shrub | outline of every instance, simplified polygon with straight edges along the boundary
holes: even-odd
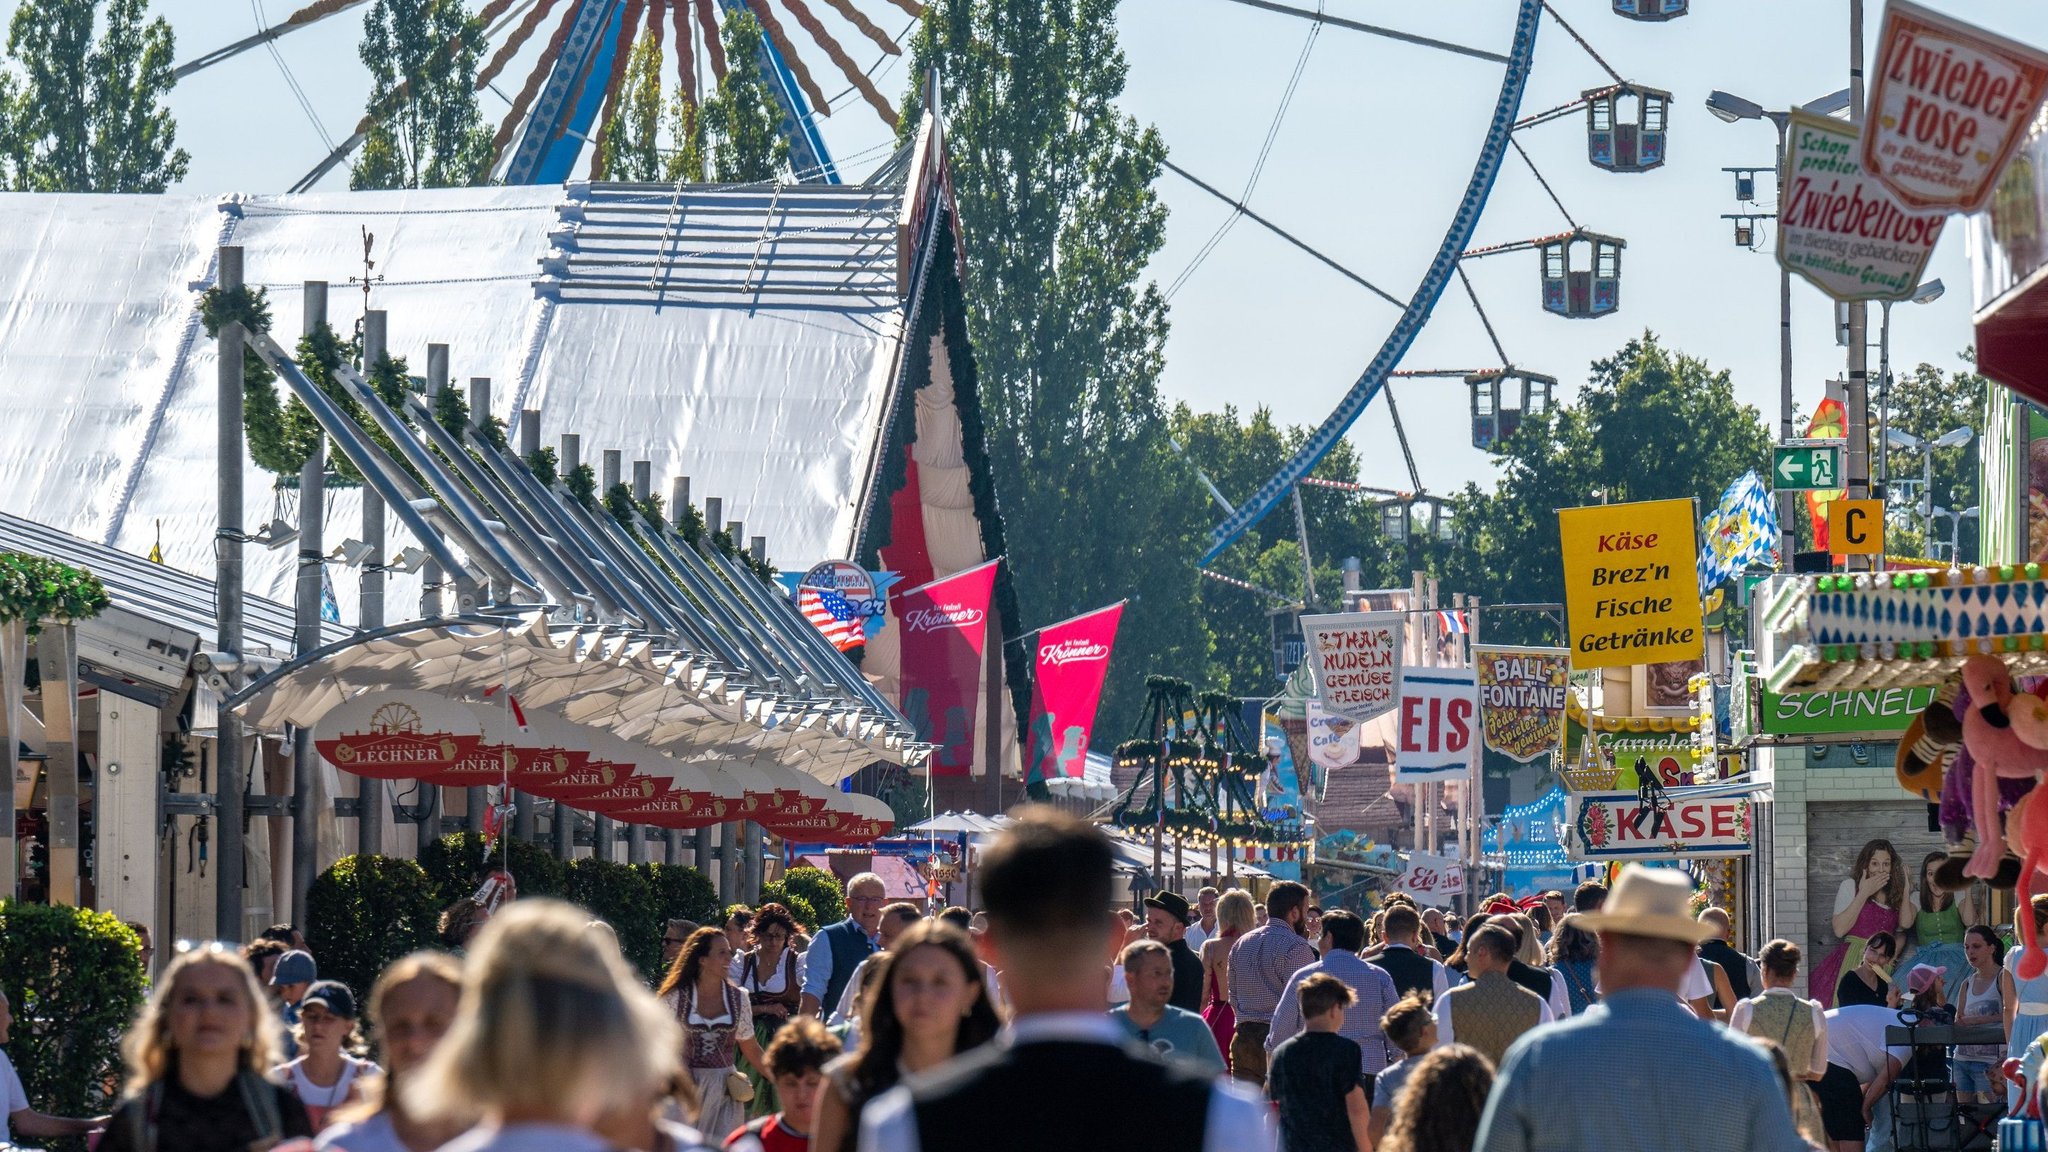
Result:
[[[657,914],[656,929],[664,928],[667,920],[677,918],[687,919],[701,925],[712,925],[720,908],[713,883],[701,870],[690,866],[650,863],[636,866],[648,880],[654,892]]]
[[[8,995],[14,1021],[7,1050],[27,1089],[31,1108],[63,1116],[94,1116],[109,1112],[112,1103],[107,1088],[120,1082],[120,1034],[131,1024],[146,994],[137,936],[111,914],[86,909],[0,902],[0,988]]]
[[[593,858],[580,858],[569,864],[566,898],[612,926],[627,959],[644,975],[660,971],[662,923],[654,888],[642,870],[624,864]]]
[[[832,873],[805,865],[789,868],[780,880],[782,890],[802,897],[814,910],[820,921],[811,926],[816,930],[845,919],[847,915],[842,882]]]
[[[781,904],[788,909],[792,916],[812,934],[826,926],[818,922],[819,914],[803,893],[788,890],[784,881],[779,880],[763,883],[761,893],[761,903],[765,905],[772,902]]]
[[[415,861],[393,857],[352,855],[342,858],[315,879],[308,893],[309,918],[305,930],[322,978],[340,980],[363,997],[385,966],[408,953],[435,944],[437,921],[442,905],[426,871]]]
[[[418,859],[431,881],[436,904],[443,909],[460,898],[473,894],[482,876],[492,868],[500,866],[509,847],[510,869],[521,897],[544,896],[564,898],[567,888],[567,866],[543,847],[513,838],[500,843],[486,861],[481,838],[471,832],[450,834],[422,847]]]

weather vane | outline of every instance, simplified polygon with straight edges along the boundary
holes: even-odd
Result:
[[[363,313],[365,317],[370,309],[370,297],[373,284],[383,282],[386,278],[384,274],[374,272],[377,264],[372,255],[375,236],[363,225],[361,229],[363,244],[363,275],[349,277],[349,284],[360,284],[364,298]],[[361,334],[364,321],[360,317],[357,323],[357,334]]]

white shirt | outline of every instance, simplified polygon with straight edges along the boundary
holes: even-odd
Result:
[[[616,1146],[583,1128],[549,1124],[520,1124],[501,1127],[480,1126],[442,1146],[439,1152],[610,1152]]]
[[[1712,981],[1702,966],[1696,950],[1693,959],[1681,983],[1679,997],[1689,1005],[1695,1000],[1706,999],[1711,1000],[1715,993]]]
[[[1212,932],[1203,929],[1200,917],[1199,916],[1188,925],[1185,936],[1185,940],[1191,950],[1199,953],[1204,943],[1212,937]]]
[[[1811,1013],[1815,1037],[1810,1072],[1815,1079],[1825,1074],[1828,1061],[1828,1032],[1827,1015],[1816,1001],[1801,999]],[[1753,998],[1739,1001],[1731,1011],[1728,1026],[1733,1032],[1746,1033],[1753,1017],[1754,1009],[1764,996],[1777,996],[1796,997],[1790,988],[1772,988]]]
[[[1278,1143],[1270,1106],[1250,1086],[1222,1077],[1212,1087],[1206,1114],[1206,1129],[1201,1152],[1276,1152]],[[858,1152],[922,1152],[909,1087],[898,1085],[869,1103],[861,1115]],[[1023,1017],[1007,1027],[995,1043],[1015,1044],[1054,1040],[1088,1042],[1121,1047],[1128,1039],[1118,1022],[1101,1013],[1055,1013]]]
[[[1828,1061],[1853,1073],[1860,1084],[1868,1085],[1883,1074],[1887,1057],[1896,1060],[1902,1065],[1911,1057],[1911,1050],[1904,1045],[1890,1046],[1885,1045],[1885,1029],[1899,1024],[1898,1011],[1877,1005],[1855,1005],[1826,1011],[1825,1015],[1828,1026]]]
[[[1439,1038],[1438,1047],[1447,1046],[1455,1042],[1455,1030],[1451,1010],[1455,998],[1443,998],[1435,1002],[1433,1009],[1437,1021]],[[1539,1013],[1538,1026],[1553,1022],[1559,1018],[1552,1008],[1550,1003],[1539,998]]]
[[[0,1051],[0,1094],[4,1094],[5,1099],[0,1101],[0,1145],[10,1140],[9,1119],[14,1112],[30,1109],[30,1105],[22,1082],[10,1059],[4,1051]]]
[[[853,1018],[854,1010],[866,969],[875,956],[871,956],[864,959],[855,967],[842,991],[838,1004],[832,1007],[827,1024],[837,1024],[847,1022]]]

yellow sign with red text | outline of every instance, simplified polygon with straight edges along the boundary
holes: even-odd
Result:
[[[1559,519],[1572,666],[1578,670],[1700,659],[1704,652],[1701,602],[1698,590],[1695,502],[1687,498],[1559,510]]]

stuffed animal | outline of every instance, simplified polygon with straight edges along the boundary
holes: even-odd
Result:
[[[2031,904],[2037,875],[2048,866],[2048,802],[2043,802],[2041,789],[2037,788],[2019,801],[2012,810],[2008,819],[2008,837],[2014,849],[2023,855],[2016,899],[2019,907],[2028,908]],[[2021,915],[2015,918],[2023,951],[2014,971],[2021,980],[2032,980],[2048,972],[2048,949],[2044,949],[2038,941],[2034,915]]]
[[[1996,876],[2004,845],[1998,832],[2000,799],[1998,783],[2001,779],[2037,781],[2041,772],[2048,769],[2048,702],[2027,694],[2017,694],[2019,699],[2031,702],[2022,725],[2041,745],[2029,744],[2015,728],[2012,712],[2016,694],[2008,668],[2000,658],[1981,654],[1968,657],[1962,671],[1963,687],[1970,699],[1962,719],[1963,739],[1974,763],[1971,785],[1971,809],[1979,843],[1964,872],[1969,876],[1990,880]]]
[[[1960,690],[1959,678],[1952,677],[1939,687],[1927,708],[1911,722],[1899,741],[1895,766],[1897,779],[1905,790],[1929,803],[1938,803],[1943,793],[1944,774],[1961,746],[1961,726],[1956,706]]]

